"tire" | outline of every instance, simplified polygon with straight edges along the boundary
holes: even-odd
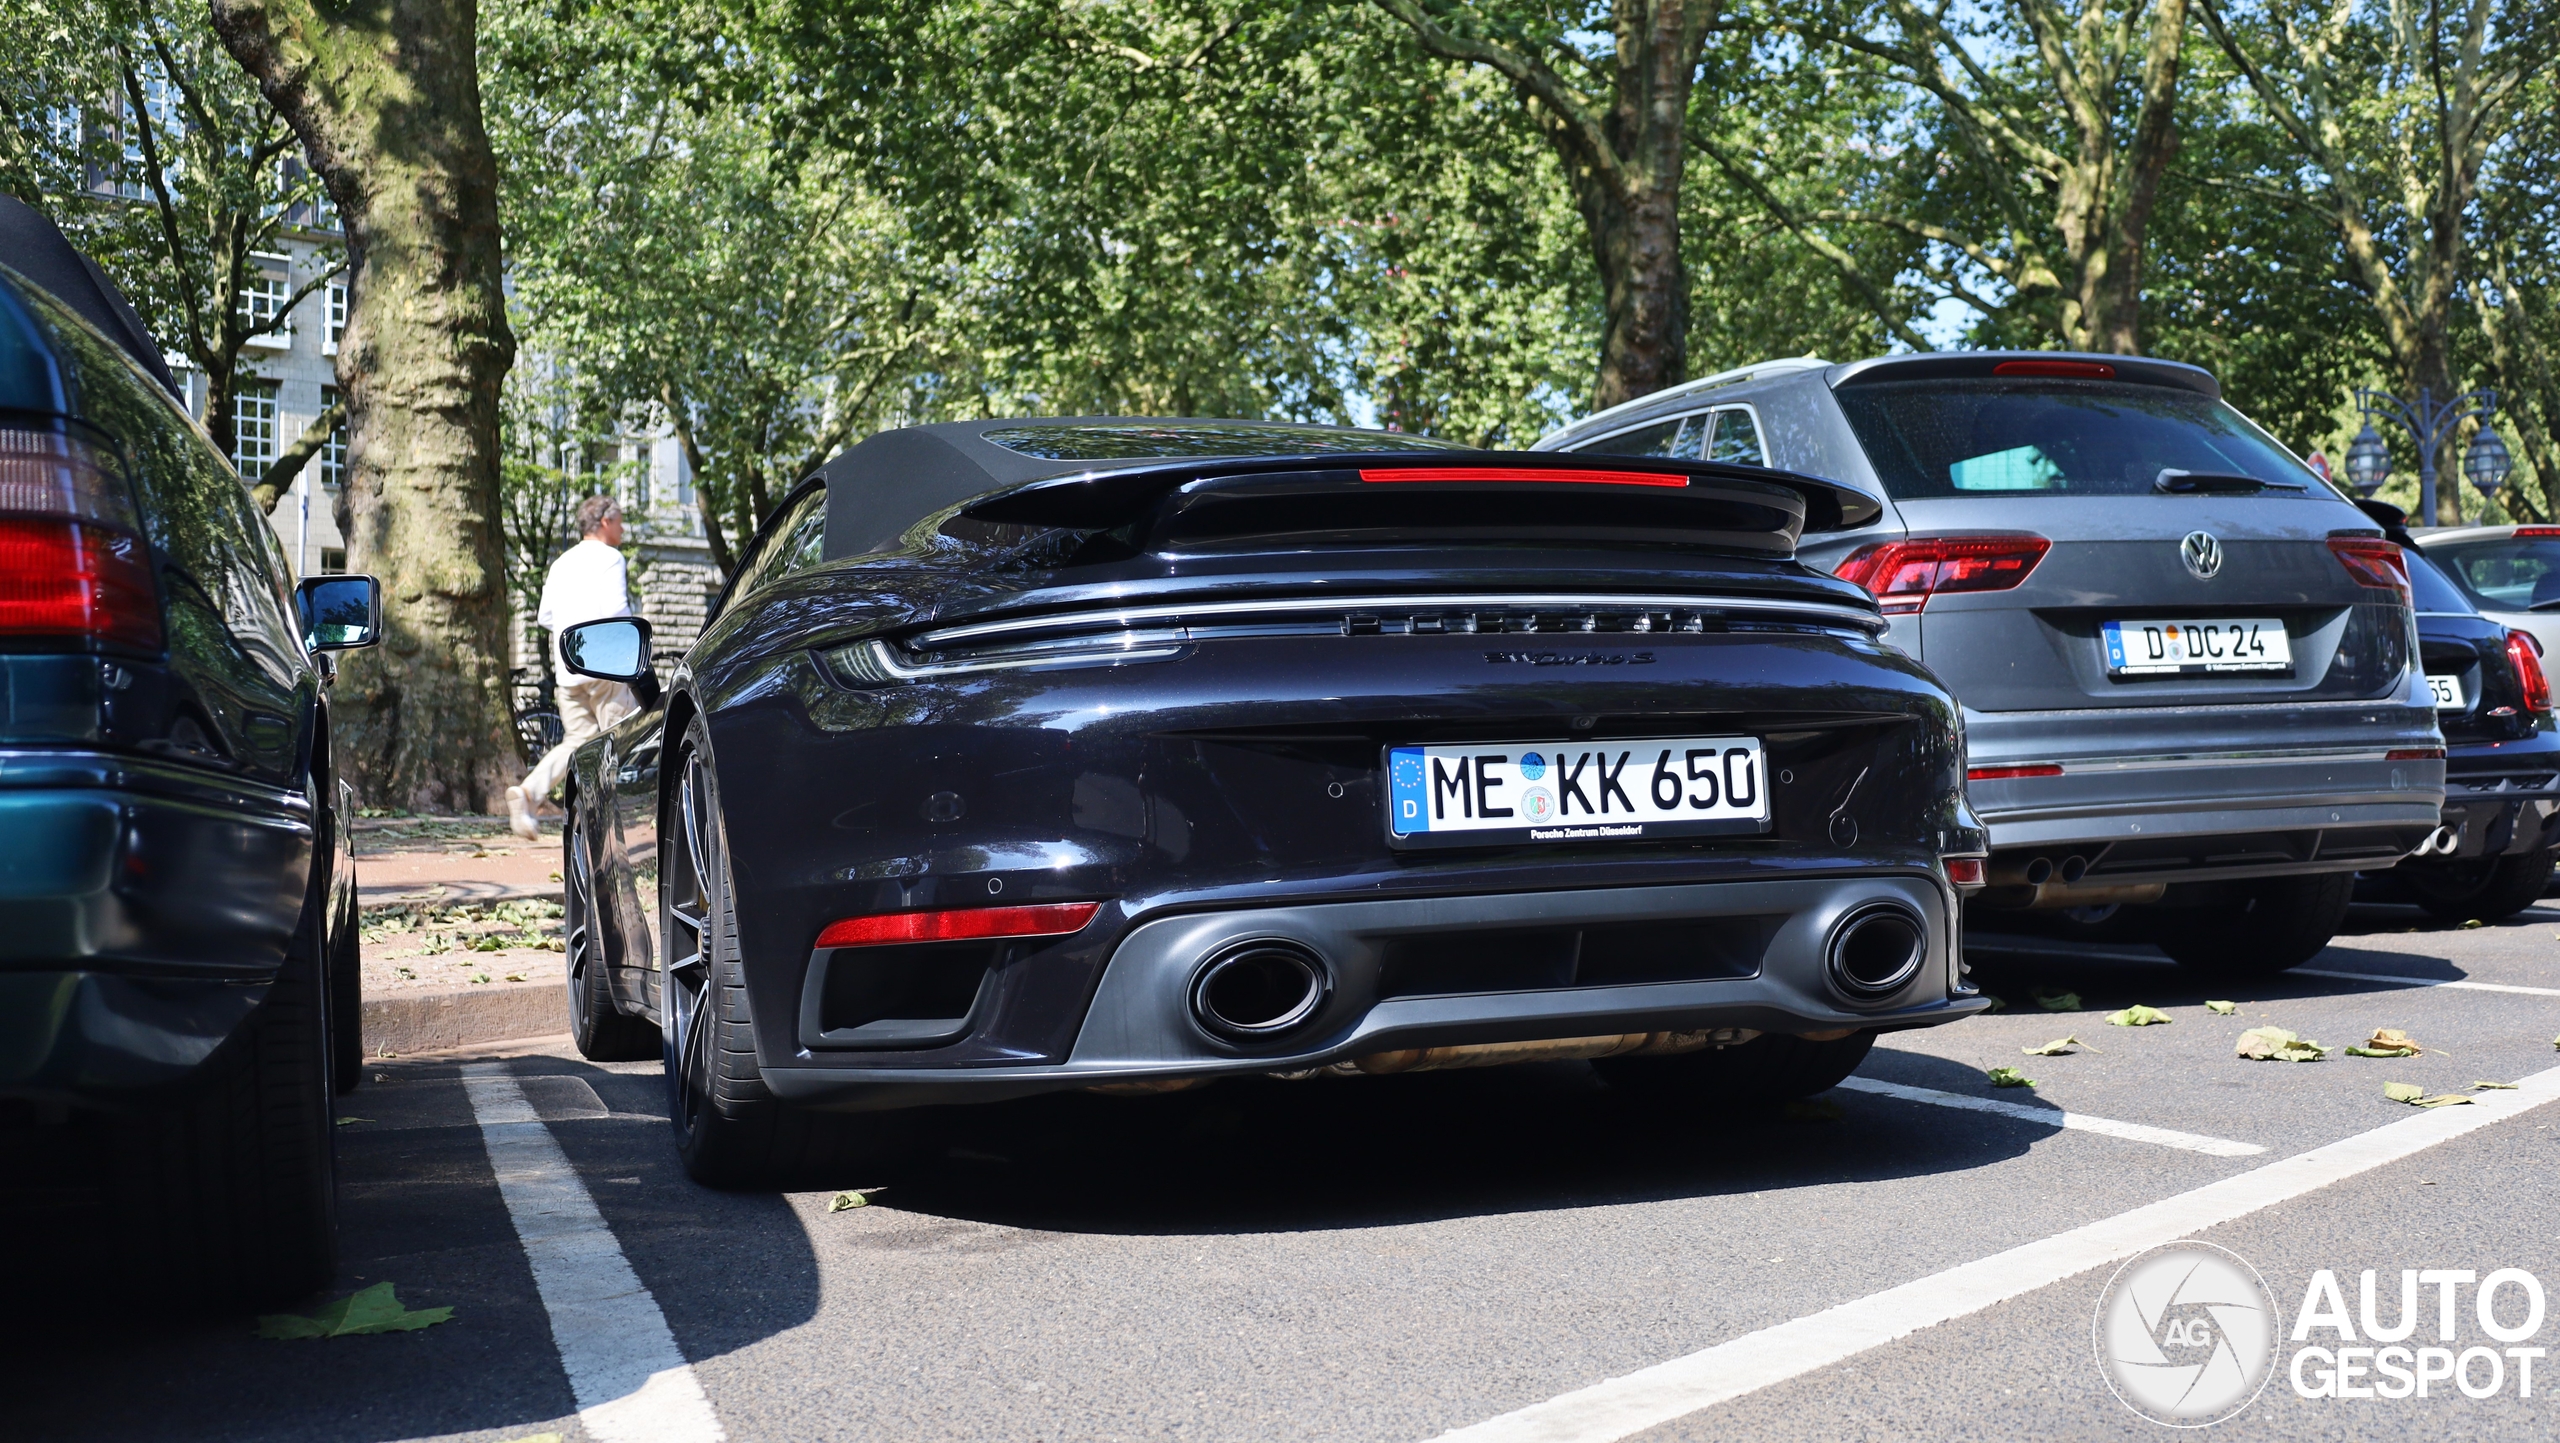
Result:
[[[2486,922],[2500,921],[2536,903],[2553,878],[2555,859],[2553,849],[2545,849],[2473,862],[2405,864],[2395,870],[2419,906],[2437,918],[2450,921],[2480,920]]]
[[[357,893],[352,881],[336,907],[328,941],[328,990],[331,1028],[332,1088],[340,1096],[354,1090],[362,1080],[365,1059],[362,1026],[361,924]]]
[[[1746,1107],[1770,1105],[1812,1096],[1836,1086],[1863,1062],[1874,1045],[1875,1033],[1863,1030],[1844,1038],[1817,1042],[1773,1032],[1736,1046],[1660,1057],[1633,1057],[1595,1060],[1593,1067],[1612,1088],[1644,1096]]]
[[[2155,943],[2181,966],[2212,979],[2268,978],[2317,957],[2340,928],[2353,895],[2354,874],[2340,873],[2267,879],[2248,884],[2244,899],[2235,905],[2165,910],[2156,916]]]
[[[691,1178],[708,1186],[745,1189],[822,1176],[857,1157],[878,1121],[867,1115],[824,1113],[791,1107],[773,1096],[760,1075],[756,1033],[736,940],[734,896],[707,729],[695,718],[676,766],[670,812],[661,825],[662,1046],[669,1091],[669,1112],[680,1161]]]
[[[612,994],[609,959],[597,901],[592,854],[578,800],[573,792],[564,831],[564,934],[567,999],[573,1039],[582,1056],[593,1061],[641,1061],[662,1055],[658,1029],[644,1018],[622,1014]]]
[[[326,974],[328,882],[322,866],[278,978],[247,1022],[190,1078],[184,1098],[166,1109],[118,1117],[110,1123],[111,1207],[122,1267],[188,1304],[247,1309],[299,1299],[330,1285],[338,1269],[333,1040]]]

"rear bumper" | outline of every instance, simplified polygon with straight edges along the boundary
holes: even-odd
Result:
[[[2451,760],[2441,823],[2454,831],[2457,842],[2448,856],[2456,860],[2528,853],[2560,843],[2560,737],[2546,732],[2516,741],[2455,747]]]
[[[878,1067],[860,1054],[801,1053],[800,1064],[763,1069],[778,1096],[803,1104],[855,1109],[997,1099],[1103,1084],[1307,1071],[1390,1050],[1623,1034],[1739,1028],[1794,1033],[1929,1026],[1956,1020],[1988,1005],[1964,980],[1953,898],[1939,878],[1915,869],[1877,870],[1832,877],[1237,908],[1154,917],[1129,929],[1111,953],[1064,1063],[931,1069]],[[1630,981],[1567,959],[1551,985],[1474,991],[1441,991],[1407,960],[1418,943],[1462,961],[1451,973],[1497,976],[1505,951],[1535,937],[1625,935],[1597,930],[1660,923],[1703,925],[1720,938],[1749,936],[1748,946],[1677,980]],[[1202,964],[1236,943],[1272,939],[1297,943],[1324,960],[1330,988],[1305,1026],[1268,1044],[1224,1041],[1194,1020],[1189,998]],[[1918,968],[1898,989],[1869,1003],[1853,1002],[1829,981],[1828,946],[1844,919],[1875,906],[1896,908],[1919,922],[1924,939]]]
[[[277,973],[301,914],[313,851],[313,829],[304,798],[249,783],[109,753],[0,752],[0,1093],[92,1100],[180,1082],[250,1015]]]
[[[2443,748],[2431,712],[2395,703],[2314,703],[2291,707],[2204,707],[1969,715],[1970,767],[2059,766],[2060,774],[1971,782],[1968,797],[1989,826],[1994,853],[2082,856],[2092,883],[2138,885],[2152,881],[2196,881],[2387,867],[2432,831],[2446,797],[2444,760],[2392,754]]]

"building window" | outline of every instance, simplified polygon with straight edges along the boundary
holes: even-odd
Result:
[[[289,281],[284,275],[261,267],[252,268],[245,278],[238,298],[237,313],[244,324],[254,328],[282,315],[290,295]],[[280,348],[290,344],[290,327],[279,326],[275,331],[252,337],[249,344]]]
[[[273,382],[243,381],[234,392],[232,406],[234,442],[233,459],[240,474],[254,480],[273,464],[278,454],[280,421],[277,384]]]
[[[325,487],[334,490],[344,485],[346,464],[346,426],[343,416],[334,427],[316,456],[320,483]],[[323,412],[340,401],[340,394],[336,387],[323,386],[321,390],[321,403]]]
[[[346,552],[340,548],[322,548],[320,571],[330,573],[344,572],[346,568]]]
[[[324,354],[332,355],[336,354],[346,327],[349,295],[345,282],[331,282],[324,287]]]

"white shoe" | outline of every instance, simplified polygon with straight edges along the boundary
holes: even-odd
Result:
[[[509,786],[506,791],[511,829],[520,837],[527,840],[539,840],[540,829],[525,788],[521,786]]]

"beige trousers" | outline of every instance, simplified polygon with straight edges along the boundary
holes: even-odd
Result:
[[[637,698],[624,683],[594,678],[579,677],[555,684],[555,693],[564,731],[563,741],[544,755],[527,775],[522,783],[529,804],[537,805],[551,794],[565,776],[573,751],[637,710]]]

